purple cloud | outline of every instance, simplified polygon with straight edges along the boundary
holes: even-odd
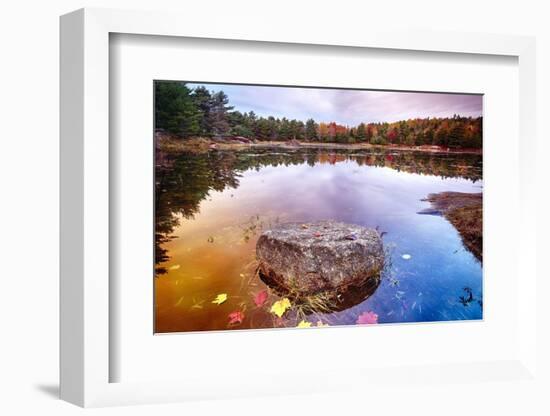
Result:
[[[210,90],[215,91],[223,90],[229,97],[230,104],[237,110],[244,112],[254,111],[258,115],[266,117],[271,115],[278,118],[285,117],[292,119],[306,120],[312,118],[319,122],[328,122],[333,121],[345,125],[356,125],[362,122],[390,122],[414,118],[439,117],[451,117],[455,114],[474,117],[482,116],[482,95],[469,94],[428,93],[330,89],[260,86],[221,84],[198,84],[188,83],[189,87],[193,88],[199,85],[203,85]]]

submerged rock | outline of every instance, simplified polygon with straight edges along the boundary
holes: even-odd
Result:
[[[335,293],[346,291],[350,288],[364,287],[366,283],[377,283],[371,286],[376,287],[384,264],[384,251],[380,234],[375,230],[356,225],[332,221],[321,221],[313,223],[287,223],[263,232],[257,242],[256,251],[259,262],[259,275],[270,286],[296,296],[307,295],[330,291]]]

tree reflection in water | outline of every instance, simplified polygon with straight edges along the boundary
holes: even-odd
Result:
[[[241,150],[213,150],[202,152],[165,153],[157,148],[156,155],[155,184],[155,249],[156,277],[167,272],[164,265],[170,258],[168,251],[164,248],[164,244],[172,239],[173,230],[180,225],[180,218],[192,219],[199,211],[201,202],[207,198],[211,191],[222,191],[227,188],[237,188],[242,173],[250,169],[259,170],[264,167],[299,165],[306,163],[310,166],[317,164],[334,164],[346,161],[353,161],[359,166],[385,167],[398,171],[423,175],[433,175],[445,178],[463,178],[475,182],[482,179],[482,156],[475,154],[428,153],[411,151],[401,151],[373,149],[359,150],[316,148],[285,149],[275,148],[252,148]]]

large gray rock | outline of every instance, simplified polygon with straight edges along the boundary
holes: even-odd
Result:
[[[283,224],[262,233],[257,243],[256,252],[259,262],[260,277],[270,285],[299,296],[328,291],[346,291],[349,286],[362,287],[371,280],[377,283],[384,264],[384,252],[381,238],[378,231],[360,226],[331,221],[323,221],[312,223],[293,223]]]

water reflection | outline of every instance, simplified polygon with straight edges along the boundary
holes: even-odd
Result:
[[[294,294],[284,290],[281,287],[274,279],[269,276],[259,272],[258,277],[268,286],[281,297],[288,297],[300,310],[305,315],[309,315],[321,312],[326,313],[343,311],[360,304],[373,295],[380,284],[381,280],[381,276],[376,276],[368,279],[361,284],[351,284],[335,292],[330,292],[307,296],[294,296]]]
[[[176,154],[165,154],[157,150],[155,195],[156,217],[156,254],[157,274],[165,273],[166,269],[161,265],[170,259],[162,245],[170,240],[173,229],[180,224],[178,216],[189,219],[199,211],[200,202],[208,197],[210,191],[222,191],[227,188],[238,188],[241,173],[249,169],[259,170],[263,167],[270,166],[274,167],[306,164],[313,167],[316,163],[333,165],[339,162],[352,161],[361,166],[387,167],[402,172],[438,176],[444,178],[461,178],[476,181],[482,179],[482,160],[480,155],[470,154],[446,154],[396,151],[356,150],[334,149],[312,149],[308,148],[296,150],[263,148],[250,151],[214,151],[199,153],[184,152]]]
[[[155,191],[156,217],[155,245],[156,255],[156,328],[158,332],[227,329],[227,314],[236,309],[247,311],[240,329],[281,326],[280,322],[264,311],[252,310],[251,300],[255,293],[268,287],[256,276],[255,243],[262,230],[280,221],[309,221],[332,219],[377,228],[384,234],[384,244],[393,250],[391,272],[380,282],[367,288],[356,288],[343,297],[336,308],[315,314],[315,318],[334,325],[355,323],[357,315],[366,308],[377,311],[380,322],[396,322],[459,319],[479,319],[481,315],[481,264],[464,248],[456,231],[444,218],[415,214],[428,206],[421,201],[428,193],[446,191],[480,192],[482,184],[482,160],[479,154],[444,154],[394,151],[299,148],[295,149],[263,148],[237,151],[213,150],[201,153],[157,154]],[[229,294],[228,301],[216,308],[211,307],[211,298],[221,292]],[[476,292],[476,302],[460,303],[464,286]]]

